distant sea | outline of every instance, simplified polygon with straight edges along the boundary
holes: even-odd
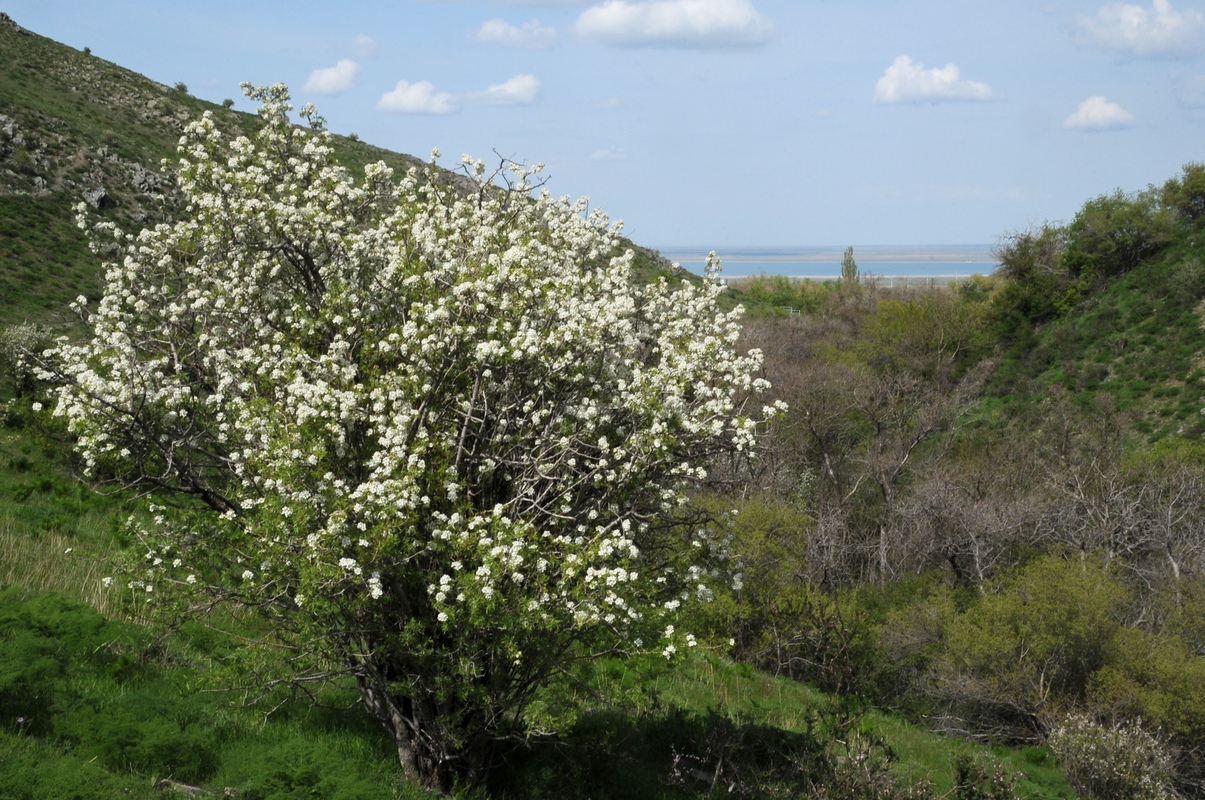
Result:
[[[993,258],[992,245],[879,246],[854,246],[853,255],[861,276],[953,279],[978,274],[991,274],[999,263]],[[814,247],[742,247],[714,248],[722,263],[721,276],[729,279],[763,274],[780,275],[818,280],[832,279],[840,276],[845,247]],[[710,248],[687,246],[659,247],[661,255],[695,273],[702,274]]]

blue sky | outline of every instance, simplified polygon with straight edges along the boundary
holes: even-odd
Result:
[[[237,89],[241,81],[290,84],[297,104],[313,100],[334,131],[422,157],[439,146],[449,167],[463,154],[545,162],[554,194],[588,195],[641,244],[665,247],[991,243],[1008,231],[1070,218],[1086,199],[1116,189],[1137,190],[1172,177],[1188,161],[1205,161],[1205,2],[1146,0],[1128,2],[740,0],[398,0],[336,3],[301,0],[7,0],[3,8],[22,26],[169,84],[184,81],[196,96],[250,108]]]

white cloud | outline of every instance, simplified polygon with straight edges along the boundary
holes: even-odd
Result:
[[[874,101],[881,103],[914,103],[959,100],[979,101],[991,99],[993,90],[985,83],[961,79],[959,67],[951,63],[942,68],[925,69],[923,63],[913,62],[909,56],[903,55],[896,58],[876,83]]]
[[[323,95],[336,95],[347,91],[354,87],[356,79],[360,71],[359,64],[349,59],[342,59],[333,67],[314,70],[304,84],[303,91]]]
[[[585,40],[605,44],[625,46],[727,47],[745,47],[763,45],[771,39],[774,29],[773,23],[753,7],[749,0],[609,0],[584,10],[574,26],[575,33]]]
[[[1106,50],[1127,53],[1141,57],[1175,57],[1195,54],[1205,49],[1205,14],[1195,9],[1174,10],[1169,0],[1154,0],[1151,8],[1121,3],[1111,3],[1104,6],[1093,16],[1081,15],[1077,18],[1076,38],[1079,42]]]
[[[450,93],[437,91],[432,83],[424,80],[412,84],[402,79],[397,84],[394,90],[383,94],[376,105],[377,110],[408,113],[447,114],[457,110],[456,98]]]
[[[596,151],[589,156],[590,160],[595,161],[601,161],[622,160],[626,158],[626,151],[622,148],[612,146],[602,150]]]
[[[542,26],[538,20],[532,20],[519,27],[500,19],[492,19],[483,23],[474,34],[474,38],[480,42],[514,48],[529,49],[549,49],[554,46],[558,37],[554,28]]]
[[[373,37],[362,34],[354,37],[352,41],[353,53],[356,57],[366,59],[376,57],[378,46],[376,41]]]
[[[465,95],[464,100],[467,104],[480,105],[523,105],[532,103],[537,97],[541,88],[541,83],[535,76],[528,74],[520,74],[503,83],[492,85],[484,91],[474,92]]]
[[[376,110],[418,114],[450,114],[465,105],[490,106],[524,105],[535,101],[541,89],[541,83],[534,75],[520,74],[503,83],[492,85],[485,90],[460,94],[438,91],[432,83],[424,80],[413,83],[403,80],[399,81],[393,91],[383,94],[376,105]]]
[[[1080,103],[1076,111],[1064,120],[1063,127],[1071,129],[1094,130],[1105,130],[1129,127],[1134,123],[1134,116],[1119,105],[1109,101],[1103,95],[1094,95]]]

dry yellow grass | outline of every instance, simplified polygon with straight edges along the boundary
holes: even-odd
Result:
[[[21,529],[10,516],[0,516],[0,585],[15,585],[38,591],[53,591],[71,599],[90,604],[107,617],[118,613],[118,588],[104,586],[104,578],[112,574],[109,564],[110,553],[95,550],[54,531],[34,534]]]

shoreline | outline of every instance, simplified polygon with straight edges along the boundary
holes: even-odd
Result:
[[[944,285],[969,279],[976,275],[986,275],[982,272],[954,273],[923,275],[894,275],[862,274],[859,279],[861,283],[873,283],[878,286],[888,288],[915,286]],[[726,285],[743,281],[767,277],[782,277],[793,281],[826,282],[834,282],[840,279],[841,275],[789,275],[760,273],[762,274],[730,275],[721,274],[721,281]]]
[[[881,285],[904,285],[905,278],[912,284],[958,281],[977,274],[990,276],[999,266],[991,245],[924,245],[920,246],[884,245],[853,248],[854,259],[864,280],[874,279]],[[749,247],[715,251],[721,263],[721,276],[733,281],[762,276],[776,276],[823,282],[840,277],[845,249],[827,246],[794,247]],[[709,250],[700,247],[681,246],[655,250],[660,256],[695,274],[703,274]]]

